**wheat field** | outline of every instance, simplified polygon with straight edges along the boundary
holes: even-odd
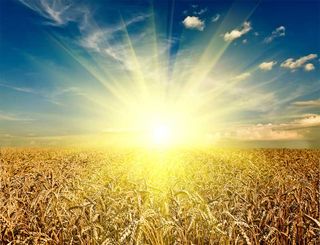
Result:
[[[36,149],[24,149],[2,148],[0,152],[0,244],[318,244],[320,232],[319,211],[319,168],[320,150],[261,149],[251,150],[206,149],[160,151],[130,150]]]

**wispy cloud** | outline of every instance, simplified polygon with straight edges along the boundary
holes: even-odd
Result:
[[[216,14],[216,15],[212,17],[211,21],[213,22],[217,22],[220,18],[220,14]]]
[[[0,82],[0,87],[3,87],[14,90],[18,92],[26,93],[37,94],[37,91],[33,90],[35,89],[24,87],[20,87],[12,85],[1,83]]]
[[[67,24],[68,22],[75,21],[80,17],[86,13],[86,9],[75,5],[69,0],[58,0],[54,1],[48,0],[19,0],[22,4],[36,12],[43,17],[48,21],[47,23],[52,25],[59,26]]]
[[[0,111],[0,121],[33,121],[34,119],[29,118],[20,116],[15,114],[9,113],[7,113]]]
[[[224,40],[227,41],[232,41],[239,38],[247,33],[252,29],[251,24],[250,22],[244,22],[241,28],[239,29],[235,29],[231,31],[224,34]]]
[[[128,58],[130,51],[130,44],[119,41],[115,43],[115,42],[112,43],[114,36],[122,32],[126,31],[126,28],[131,25],[136,24],[145,20],[151,15],[149,13],[144,15],[139,15],[132,18],[128,20],[123,23],[116,25],[111,28],[107,28],[103,29],[94,27],[96,25],[88,23],[85,29],[84,33],[79,42],[80,45],[88,50],[96,52],[103,56],[111,58],[121,63],[123,67],[130,70],[131,65],[128,62]],[[130,40],[133,41],[138,41],[136,40]]]
[[[293,140],[300,139],[303,137],[299,132],[290,130],[281,130],[277,129],[277,125],[274,125],[270,123],[266,124],[260,124],[248,126],[238,127],[235,131],[231,133],[231,137],[236,139],[243,140],[253,140],[257,141],[274,140]]]
[[[230,132],[226,132],[226,136],[236,139],[241,140],[267,141],[270,140],[291,140],[306,139],[306,136],[309,132],[309,128],[320,127],[320,115],[316,114],[304,114],[290,122],[277,124],[268,123],[264,124],[247,125],[241,126],[235,128]]]
[[[320,107],[320,99],[316,99],[318,100],[312,100],[300,101],[296,101],[292,103],[293,106],[302,107],[310,108],[311,107]]]
[[[283,37],[285,36],[285,32],[286,30],[284,26],[280,26],[277,28],[273,31],[272,31],[271,35],[265,38],[264,41],[266,43],[271,43],[274,39],[279,37]]]
[[[99,52],[101,51],[100,49],[100,45],[103,38],[105,34],[105,31],[100,30],[96,30],[91,32],[82,38],[79,43],[80,43],[80,45],[86,48]]]
[[[204,9],[196,10],[192,13],[195,15],[201,15],[207,12],[208,10],[208,8],[202,8]]]
[[[251,75],[251,73],[250,72],[246,72],[244,73],[243,73],[234,77],[234,80],[241,81],[248,79]]]
[[[193,16],[187,16],[182,22],[185,27],[185,28],[190,29],[198,30],[199,31],[203,31],[205,27],[205,22],[200,19],[199,17]]]
[[[81,34],[76,42],[82,47],[92,52],[95,52],[102,56],[113,59],[121,63],[123,69],[131,70],[133,65],[128,63],[128,57],[131,49],[129,43],[125,43],[121,41],[114,42],[114,37],[121,32],[125,32],[127,27],[131,25],[136,24],[145,20],[152,15],[148,14],[138,14],[130,19],[122,21],[121,23],[116,24],[111,27],[98,27],[90,10],[89,6],[77,4],[71,0],[60,0],[56,1],[42,0],[18,0],[23,4],[48,20],[51,25],[59,26],[66,25],[70,22],[75,22]]]
[[[277,62],[275,61],[271,61],[269,62],[264,62],[259,65],[259,68],[264,71],[268,71],[272,70],[273,66],[277,64]]]
[[[309,54],[309,55],[298,58],[300,59],[294,60],[293,58],[289,58],[282,63],[281,66],[281,67],[292,70],[295,70],[301,67],[306,63],[309,61],[314,59],[318,57],[317,54]],[[311,65],[306,64],[308,65],[307,68],[305,66],[305,70],[310,71],[314,69],[314,67],[311,63]]]

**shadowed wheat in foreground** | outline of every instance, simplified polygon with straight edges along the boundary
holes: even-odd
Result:
[[[2,149],[0,153],[0,239],[2,243],[51,244],[217,244],[221,243],[252,244],[316,244],[320,233],[319,210],[319,168],[320,150],[314,150],[183,150],[167,152],[134,150],[105,152],[101,151],[14,149]]]

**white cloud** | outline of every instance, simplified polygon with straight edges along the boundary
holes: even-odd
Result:
[[[304,70],[307,71],[311,71],[315,69],[314,65],[312,63],[308,63],[304,66]]]
[[[293,70],[297,69],[301,67],[306,63],[309,61],[314,59],[317,58],[317,54],[310,54],[306,56],[304,56],[296,60],[292,59],[294,58],[289,58],[282,63],[281,66],[281,67]],[[309,67],[307,68],[310,68],[310,64]],[[311,68],[312,70],[312,67]]]
[[[240,74],[239,76],[238,74],[235,78],[234,76],[234,80],[241,81],[245,80],[251,76],[251,73],[247,72]]]
[[[259,65],[259,67],[261,70],[268,71],[272,70],[273,66],[278,63],[275,61],[271,61],[269,62],[264,62]]]
[[[211,21],[213,22],[217,22],[220,18],[220,14],[216,14],[216,15],[212,17]]]
[[[292,105],[300,107],[320,107],[320,99],[316,100],[312,100],[302,101],[296,101],[292,103]]]
[[[182,21],[184,22],[182,22],[187,29],[193,29],[201,31],[203,31],[205,27],[205,22],[198,18],[199,17],[193,16],[188,16]]]
[[[285,36],[285,32],[286,30],[284,26],[280,26],[274,30],[268,38],[267,36],[264,40],[265,43],[270,43],[276,38]]]
[[[249,32],[252,28],[250,22],[244,22],[241,28],[242,29],[235,29],[231,31],[224,34],[224,40],[227,41],[232,41],[238,38],[239,38]]]
[[[247,38],[246,40],[245,38],[242,42],[243,44],[247,44],[248,42]]]

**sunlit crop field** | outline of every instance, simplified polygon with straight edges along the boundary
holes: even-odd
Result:
[[[0,244],[27,244],[260,244],[317,244],[320,232],[319,211],[319,150],[223,150],[216,149],[196,150],[172,150],[168,151],[152,150],[129,150],[115,151],[62,149],[0,149]]]

